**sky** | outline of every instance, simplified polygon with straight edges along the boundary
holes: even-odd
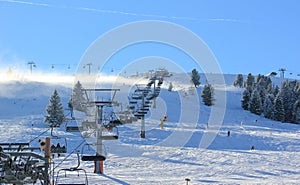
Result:
[[[33,69],[33,73],[61,73],[74,74],[78,70],[78,66],[85,52],[95,40],[110,31],[122,25],[137,21],[156,20],[170,22],[186,28],[198,36],[209,48],[216,58],[223,73],[238,74],[266,74],[273,71],[277,72],[281,68],[286,69],[286,77],[299,79],[300,69],[299,65],[300,57],[299,47],[300,39],[300,30],[299,13],[300,1],[296,0],[225,0],[192,0],[182,1],[166,0],[158,1],[146,0],[142,1],[134,0],[123,1],[119,0],[102,1],[88,0],[67,0],[63,1],[55,0],[0,0],[0,71],[7,71],[9,67],[15,72],[30,72],[28,62],[33,62],[37,65]],[[179,67],[184,71],[189,72],[194,68],[201,69],[190,56],[178,49],[168,45],[159,43],[140,43],[122,49],[111,57],[99,71],[107,73],[113,73],[126,72],[126,65],[131,64],[144,58],[162,58],[176,63],[176,67],[159,61],[152,64],[150,62],[127,73],[135,73],[150,69],[163,67],[172,70]]]

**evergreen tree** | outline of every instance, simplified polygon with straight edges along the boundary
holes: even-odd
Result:
[[[173,88],[173,85],[171,81],[169,84],[168,91],[170,91],[171,92]]]
[[[86,112],[86,102],[87,102],[84,96],[83,89],[83,88],[80,82],[78,81],[75,85],[73,89],[72,95],[71,98],[71,104],[74,110],[83,111],[81,112]]]
[[[300,121],[300,98],[295,102],[294,107],[293,113],[294,115],[294,121],[293,119],[294,123],[298,123],[299,125]]]
[[[262,111],[262,105],[258,90],[256,89],[252,92],[249,104],[249,108],[250,112],[258,115],[261,115]]]
[[[268,93],[271,93],[273,91],[273,87],[272,82],[270,77],[264,77],[266,78],[265,81],[265,88],[266,88]]]
[[[251,94],[249,90],[249,88],[246,88],[243,93],[242,102],[241,100],[242,104],[242,108],[245,110],[249,110],[249,101],[250,103]]]
[[[264,81],[264,76],[260,74],[258,74],[258,76],[256,78],[256,83],[257,83],[261,80],[263,79]]]
[[[215,100],[214,97],[214,89],[211,84],[206,84],[203,89],[201,97],[202,97],[202,101],[203,101],[205,105],[210,106],[212,106],[213,105]]]
[[[244,80],[243,79],[243,75],[242,74],[238,74],[236,80],[235,80],[233,85],[236,87],[241,87],[239,88],[243,87]]]
[[[49,104],[46,109],[47,114],[48,114],[45,118],[45,122],[47,122],[48,123],[50,127],[59,127],[62,123],[64,120],[64,112],[63,107],[61,103],[61,99],[59,95],[58,94],[57,90],[55,89],[53,94],[50,98]]]
[[[285,119],[285,115],[284,113],[285,113],[284,109],[282,96],[279,93],[275,99],[274,106],[274,120],[278,121],[282,121],[282,123]]]
[[[263,75],[258,82],[257,81],[256,87],[258,91],[259,95],[260,96],[262,105],[264,104],[266,93],[267,95],[267,89],[266,85],[265,80],[263,77]]]
[[[255,79],[253,75],[250,73],[247,75],[247,78],[244,85],[247,89],[247,87],[252,89],[255,83]]]
[[[287,80],[283,82],[282,85],[280,92],[281,93],[279,93],[282,98],[283,102],[285,122],[293,122],[293,108],[294,104],[296,101],[295,93],[293,92],[295,84]]]
[[[273,94],[274,91],[273,86],[272,84],[268,84],[266,91],[268,94]]]
[[[193,69],[191,75],[191,82],[194,84],[195,88],[200,85],[200,76],[199,72],[195,69]]]
[[[276,85],[273,91],[274,98],[275,97],[276,97],[280,91],[280,88]]]
[[[263,112],[265,117],[269,119],[273,119],[274,117],[274,99],[275,99],[273,95],[274,94],[268,94],[265,99],[263,107]]]

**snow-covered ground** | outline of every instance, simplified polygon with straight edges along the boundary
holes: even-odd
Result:
[[[212,108],[204,106],[201,102],[201,94],[202,86],[195,92],[190,87],[188,77],[184,75],[174,75],[173,77],[165,79],[162,90],[156,104],[156,108],[152,108],[146,119],[146,139],[139,138],[140,122],[118,126],[119,140],[115,141],[105,141],[106,155],[107,159],[104,163],[104,175],[93,174],[93,162],[81,162],[81,168],[87,169],[89,184],[185,184],[185,178],[191,179],[189,185],[196,184],[297,184],[300,180],[300,127],[297,125],[272,121],[250,113],[241,109],[240,103],[242,90],[231,86],[237,75],[224,75],[226,86],[214,83],[217,93],[226,92],[226,106],[217,108],[225,112],[221,126],[215,125],[209,121],[214,119],[218,112],[214,113]],[[65,81],[58,84],[42,81],[27,80],[19,81],[0,81],[0,126],[1,142],[31,142],[31,146],[38,146],[37,138],[44,138],[50,135],[50,131],[44,122],[45,110],[53,90],[57,89],[66,108],[73,84]],[[68,146],[66,157],[55,158],[55,164],[60,164],[57,169],[76,166],[76,155],[72,153],[74,149],[81,149],[85,143],[80,133],[67,133],[63,126],[55,130],[55,134],[66,138]],[[132,81],[140,81],[127,79],[121,82],[119,78],[116,87],[123,87],[116,97],[120,101],[124,99]],[[63,174],[60,179],[78,183],[83,181],[83,176],[77,177],[75,173],[75,177],[65,179]],[[206,137],[215,137],[210,145],[206,148],[201,147]],[[160,120],[165,114],[169,115],[164,129],[160,129]],[[167,91],[169,82],[173,83],[175,91],[171,92]],[[256,147],[254,151],[249,151],[252,145]],[[205,84],[205,78],[201,77],[201,83]],[[189,96],[184,96],[186,91]],[[231,136],[227,136],[229,130]]]

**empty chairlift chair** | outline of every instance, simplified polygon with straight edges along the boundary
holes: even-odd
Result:
[[[76,167],[66,168],[68,169],[62,169],[58,170],[56,178],[55,185],[88,185],[88,179],[87,174],[85,169],[79,168],[80,164],[80,160],[79,153],[77,153],[78,162]],[[84,177],[80,179],[81,182],[74,183],[74,178],[76,178],[76,182],[78,180],[80,176],[80,172],[82,172],[83,176]],[[65,172],[64,175],[65,173],[64,177],[62,177],[60,176],[61,172]],[[77,172],[77,174],[72,174],[72,172]]]

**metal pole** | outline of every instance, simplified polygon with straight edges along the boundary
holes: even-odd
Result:
[[[101,155],[102,153],[102,124],[103,110],[103,106],[101,105],[102,106],[97,105],[97,111],[96,118],[97,126],[97,130],[96,135],[97,133],[96,151],[96,155]],[[103,162],[101,161],[96,161],[95,164],[95,173],[100,174],[104,173],[103,172]]]
[[[89,64],[85,64],[88,66],[89,70],[89,76],[91,72],[91,67],[92,63],[87,63]]]
[[[35,68],[35,63],[33,62],[29,62],[27,63],[30,67],[30,74],[32,74],[32,70],[34,66]]]
[[[141,121],[141,129],[140,136],[141,138],[145,138],[145,119],[143,114]],[[144,108],[145,100],[144,101],[145,95],[144,97],[144,92],[142,92],[142,110]]]

